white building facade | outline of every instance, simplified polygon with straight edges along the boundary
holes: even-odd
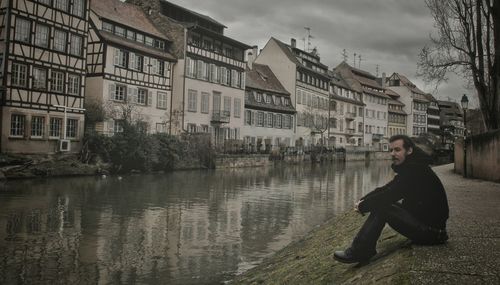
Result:
[[[290,93],[292,102],[297,112],[294,129],[295,131],[295,140],[294,145],[298,147],[309,147],[315,145],[327,145],[327,139],[329,99],[329,84],[328,67],[320,62],[320,57],[313,52],[307,52],[297,48],[295,39],[291,39],[290,46],[274,38],[271,38],[258,56],[255,62],[268,65],[286,90]]]
[[[404,110],[407,115],[407,135],[414,137],[427,132],[427,110],[429,103],[424,92],[404,76],[395,72],[387,79],[387,87],[400,95],[400,100],[404,105],[405,103]]]

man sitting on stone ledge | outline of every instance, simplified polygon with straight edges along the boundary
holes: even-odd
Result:
[[[446,224],[449,213],[447,198],[443,185],[429,165],[430,157],[417,147],[409,137],[404,135],[397,135],[390,138],[390,150],[393,162],[392,167],[397,175],[386,185],[378,188],[361,198],[355,205],[355,210],[363,214],[369,212],[369,216],[355,237],[350,247],[343,251],[335,251],[334,259],[340,262],[347,263],[368,262],[376,253],[376,244],[386,223],[398,232],[411,240],[415,243],[428,245],[435,244],[441,244],[447,241]]]

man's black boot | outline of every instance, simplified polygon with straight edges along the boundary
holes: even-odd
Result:
[[[369,254],[365,254],[361,255],[355,253],[352,249],[353,248],[349,248],[343,251],[335,251],[334,254],[334,259],[340,262],[345,263],[355,263],[366,262],[370,260],[370,258],[376,254],[376,252],[370,252]]]

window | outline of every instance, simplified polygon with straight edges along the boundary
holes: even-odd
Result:
[[[68,0],[53,0],[54,2],[54,6],[55,8],[60,10],[67,11],[68,9]]]
[[[152,38],[148,36],[146,36],[145,39],[145,44],[149,46],[153,46],[154,44],[153,45],[154,41],[153,38]]]
[[[144,35],[139,33],[136,33],[136,41],[142,43],[144,43]]]
[[[102,30],[112,33],[113,33],[113,25],[107,22],[103,22],[102,25]]]
[[[272,99],[271,95],[267,94],[262,95],[264,96],[265,100],[266,103],[270,104],[271,102],[271,97]]]
[[[157,108],[162,109],[167,109],[167,93],[163,92],[158,92],[157,95]]]
[[[72,14],[77,16],[82,17],[84,16],[84,8],[85,0],[73,0]]]
[[[165,123],[156,123],[156,132],[159,133],[166,133],[167,131],[167,124]]]
[[[33,116],[31,122],[31,137],[34,138],[40,138],[43,136],[44,130],[44,117],[37,116]]]
[[[245,118],[244,116],[245,125],[251,125],[252,113],[253,112],[249,110],[245,110]]]
[[[113,120],[113,133],[119,133],[123,132],[124,128],[123,127],[124,123],[123,120]]]
[[[257,115],[257,126],[261,126],[262,127],[264,123],[264,113],[262,112],[258,112]]]
[[[281,114],[276,114],[275,117],[275,127],[278,128],[282,128],[282,118]]]
[[[80,76],[78,75],[77,75],[72,74],[68,75],[68,94],[73,95],[79,95],[80,87]]]
[[[193,78],[196,77],[196,61],[188,57],[186,59],[186,68],[187,68],[186,72],[186,76]]]
[[[75,35],[72,34],[71,36],[70,49],[70,54],[78,56],[81,56],[82,54],[82,45],[83,41],[82,37]]]
[[[262,100],[262,93],[258,92],[254,94],[256,94],[256,100],[257,102],[261,102]]]
[[[218,83],[220,79],[219,76],[219,68],[218,66],[214,64],[210,64],[210,81],[213,82]]]
[[[16,18],[15,33],[15,40],[28,43],[30,42],[31,22],[28,20],[20,18]]]
[[[61,30],[55,29],[54,32],[54,39],[53,46],[54,50],[64,52],[66,51],[67,36],[67,32]]]
[[[57,92],[63,92],[64,90],[64,73],[62,72],[56,71],[52,71],[51,74],[51,90]]]
[[[142,105],[146,105],[147,101],[148,90],[144,89],[138,89],[137,96],[137,103]]]
[[[134,31],[128,30],[126,32],[126,38],[131,40],[135,40],[135,37],[136,33]]]
[[[55,138],[59,138],[61,136],[62,124],[62,119],[60,118],[50,118],[49,125],[49,137]]]
[[[10,136],[19,137],[20,137],[24,136],[25,124],[25,115],[13,114],[11,116],[11,121]]]
[[[45,90],[47,86],[46,87],[47,77],[47,70],[43,68],[33,67],[33,87],[34,89],[38,89]]]
[[[196,112],[197,110],[197,91],[195,90],[188,90],[188,111],[192,112]]]
[[[220,71],[221,75],[220,82],[221,84],[226,85],[228,84],[228,78],[227,73],[228,75],[228,69],[224,67],[220,67]]]
[[[273,127],[273,114],[271,113],[267,113],[267,127]]]
[[[67,122],[66,130],[66,134],[67,138],[76,138],[77,136],[78,124],[78,120],[76,119],[68,119]]]
[[[230,115],[231,107],[231,97],[227,96],[224,96],[223,107],[224,115],[228,116]]]
[[[213,112],[215,113],[219,113],[221,109],[221,96],[220,92],[213,92]]]
[[[237,98],[235,98],[234,101],[234,117],[239,118],[241,117],[241,99]]]
[[[139,55],[135,55],[135,59],[132,66],[137,70],[142,72],[143,70],[144,60],[144,56]]]
[[[202,93],[201,96],[201,113],[209,113],[209,94],[207,93]]]
[[[127,63],[127,52],[124,51],[119,49],[115,49],[114,60],[114,64],[118,66],[125,67],[126,67]]]
[[[48,26],[40,24],[37,24],[36,28],[35,39],[35,45],[43,47],[48,47],[49,41],[49,37],[50,29]]]
[[[122,27],[118,26],[115,26],[115,28],[114,33],[119,36],[124,37],[126,36],[125,32],[127,31]]]

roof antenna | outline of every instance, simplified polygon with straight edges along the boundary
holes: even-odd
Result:
[[[354,53],[353,62],[353,64],[354,62],[353,67],[356,67],[356,55],[358,54]]]
[[[358,59],[358,64],[360,70],[361,68],[361,66],[362,56],[363,55],[359,54]]]
[[[345,62],[347,62],[348,55],[347,54],[346,49],[343,49],[342,55],[344,63]]]

